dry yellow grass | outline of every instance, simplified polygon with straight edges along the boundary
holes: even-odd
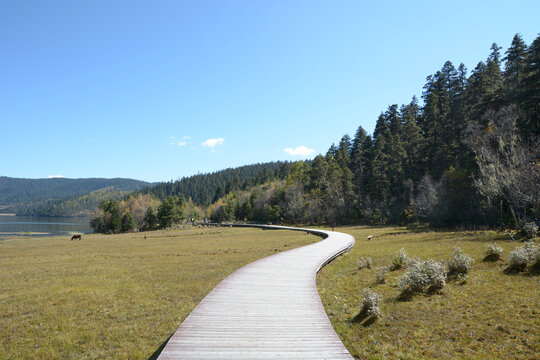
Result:
[[[82,241],[70,241],[68,237],[14,238],[0,241],[0,359],[147,359],[176,329],[198,303],[226,276],[247,263],[274,253],[317,241],[318,237],[290,231],[266,231],[255,229],[216,228],[193,228],[185,230],[163,231],[117,235],[84,235]]]
[[[540,277],[536,275],[518,274],[505,274],[504,270],[507,266],[504,259],[512,249],[523,244],[510,242],[506,236],[492,232],[453,232],[449,231],[413,233],[403,228],[383,228],[347,227],[336,230],[353,234],[358,242],[351,252],[337,259],[321,271],[318,276],[318,287],[326,310],[334,327],[351,354],[357,358],[367,359],[538,359],[540,352]],[[417,256],[423,259],[449,260],[453,246],[458,246],[474,259],[468,280],[463,284],[458,281],[449,281],[440,294],[420,294],[407,301],[398,300],[397,278],[407,270],[388,271],[385,284],[375,284],[376,266],[388,266],[400,248],[405,248],[410,257]],[[381,306],[382,317],[370,325],[353,321],[362,306],[362,292],[363,288],[370,288],[384,297]],[[494,241],[504,249],[502,262],[483,262],[487,243]],[[361,257],[370,257],[373,261],[373,268],[357,270],[357,259]],[[374,238],[367,242],[367,236],[372,234]]]

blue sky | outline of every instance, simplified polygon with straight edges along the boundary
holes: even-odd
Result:
[[[540,1],[345,1],[256,0],[242,1],[29,1],[5,0],[0,2],[0,176],[39,178],[57,175],[73,178],[92,177],[127,177],[150,181],[176,180],[180,177],[258,162],[305,159],[326,151],[347,132],[352,136],[360,125],[372,133],[378,114],[394,103],[408,103],[414,94],[420,97],[426,76],[435,72],[449,59],[457,66],[462,61],[470,71],[489,55],[491,43],[496,42],[506,50],[515,33],[520,33],[528,45],[540,31]]]

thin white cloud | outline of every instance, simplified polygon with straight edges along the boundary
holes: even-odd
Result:
[[[225,139],[221,137],[217,137],[219,138],[211,138],[201,143],[202,146],[204,147],[208,147],[212,149],[214,149],[215,146],[220,145],[224,143]]]
[[[50,179],[57,178],[64,178],[64,176],[62,175],[50,175],[46,178]]]
[[[307,147],[303,145],[302,145],[295,148],[285,148],[284,151],[289,154],[291,155],[298,156],[302,156],[306,157],[315,153],[315,149],[310,149]]]
[[[170,141],[169,142],[170,145],[176,145],[180,147],[186,146],[188,144],[186,141],[182,141],[178,140],[178,138],[174,136],[170,136],[168,137]],[[191,137],[187,136],[183,136],[182,139],[185,140],[191,139]]]

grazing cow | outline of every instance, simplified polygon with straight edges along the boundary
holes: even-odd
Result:
[[[82,238],[83,237],[79,234],[77,235],[73,235],[71,239],[72,240],[81,240]]]
[[[367,238],[368,241],[372,239],[373,237],[373,235],[369,235]]]

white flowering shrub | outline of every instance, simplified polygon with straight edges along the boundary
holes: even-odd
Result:
[[[528,262],[533,263],[537,257],[539,252],[540,252],[540,246],[533,244],[535,243],[530,242],[528,243],[527,243],[523,246],[527,255]]]
[[[372,267],[372,262],[371,258],[367,257],[369,258],[366,258],[366,263],[365,261],[366,267],[366,268],[371,269]]]
[[[380,284],[384,283],[386,279],[386,275],[388,271],[388,267],[384,266],[380,267],[377,267],[376,272],[376,276],[375,274],[376,279],[376,283]]]
[[[363,307],[361,313],[365,314],[367,318],[378,318],[381,314],[379,306],[382,300],[382,296],[368,289],[363,289]]]
[[[392,262],[390,269],[392,270],[396,270],[407,267],[410,261],[410,259],[406,252],[404,248],[401,248],[395,256]]]
[[[406,293],[421,292],[425,289],[431,289],[435,290],[443,288],[446,283],[445,265],[441,262],[436,262],[431,259],[424,261],[414,260],[410,262],[408,271],[398,279],[398,288],[403,294]]]
[[[366,268],[371,269],[372,265],[372,261],[371,258],[367,257],[365,260],[362,256],[360,259],[357,259],[357,269],[361,269]]]
[[[516,248],[509,253],[508,257],[509,267],[514,270],[520,271],[524,271],[527,266],[528,260],[527,252],[526,252],[524,247],[522,246]]]
[[[521,228],[521,232],[525,237],[527,239],[532,239],[538,236],[538,226],[533,222],[526,222]]]
[[[452,274],[466,274],[471,269],[471,265],[473,260],[470,256],[465,253],[458,247],[454,247],[453,251],[452,256],[448,263],[449,271]]]
[[[486,255],[484,259],[490,261],[496,261],[500,259],[502,254],[503,250],[501,247],[497,246],[493,243],[494,244],[487,244],[487,249],[486,247],[485,255]]]
[[[537,267],[540,256],[540,247],[532,243],[528,243],[523,246],[520,246],[511,251],[508,256],[508,260],[510,269],[518,271],[524,271],[529,263],[533,267]]]

